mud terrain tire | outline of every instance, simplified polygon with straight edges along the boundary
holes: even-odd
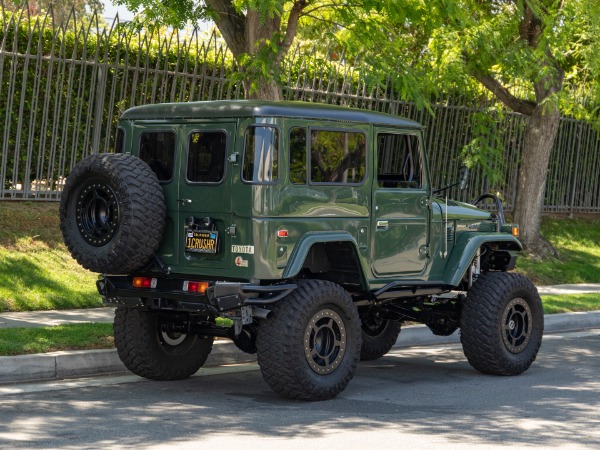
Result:
[[[380,320],[368,312],[362,319],[361,331],[362,333],[362,343],[360,357],[361,361],[369,361],[379,359],[388,353],[392,348],[396,342],[401,330],[401,322],[388,320]]]
[[[356,306],[347,292],[340,286],[332,282],[316,280],[309,280],[299,284],[298,288],[274,306],[270,317],[262,321],[258,327],[257,344],[258,362],[265,380],[274,391],[287,398],[315,401],[333,398],[345,388],[353,376],[360,357],[361,339],[360,320]]]
[[[131,372],[142,377],[155,380],[179,380],[187,378],[196,373],[205,362],[212,349],[214,337],[202,337],[195,335],[179,333],[169,333],[161,330],[161,317],[155,313],[140,310],[136,308],[122,308],[115,309],[114,330],[115,345],[120,359]]]
[[[544,326],[542,304],[537,290],[528,278],[520,274],[500,272],[484,274],[478,279],[468,293],[463,305],[461,316],[461,339],[464,353],[471,365],[480,372],[497,375],[517,375],[527,370],[536,358],[539,349],[541,345]]]
[[[127,274],[144,267],[151,261],[161,242],[165,225],[166,208],[162,189],[155,174],[146,163],[134,156],[123,154],[98,154],[89,156],[80,162],[68,176],[61,199],[60,210],[61,230],[66,244],[72,256],[85,268],[94,272],[110,274]]]

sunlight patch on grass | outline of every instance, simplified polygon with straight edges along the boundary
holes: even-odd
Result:
[[[545,314],[567,313],[572,312],[595,311],[600,311],[600,293],[594,293],[590,294],[578,294],[556,295],[544,295],[541,297]]]

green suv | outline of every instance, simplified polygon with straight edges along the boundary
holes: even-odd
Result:
[[[60,207],[62,233],[72,256],[85,268],[102,274],[96,284],[105,304],[116,306],[114,326],[115,346],[126,367],[140,376],[160,380],[184,379],[195,373],[204,363],[216,337],[230,338],[242,352],[256,353],[265,382],[283,397],[316,400],[332,398],[345,388],[353,376],[359,360],[374,360],[386,354],[395,344],[404,321],[425,323],[435,335],[450,335],[460,327],[462,344],[469,363],[480,372],[514,376],[530,368],[542,341],[543,313],[538,291],[526,277],[510,272],[522,247],[517,239],[518,227],[505,223],[500,201],[490,193],[475,202],[491,197],[497,205],[493,212],[443,198],[446,188],[435,191],[431,185],[421,125],[387,114],[310,103],[242,101],[219,101],[140,106],[127,110],[120,119],[115,154],[94,154],[81,161],[67,178]],[[468,174],[461,174],[461,184],[466,184]]]

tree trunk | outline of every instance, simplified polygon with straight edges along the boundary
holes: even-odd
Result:
[[[556,253],[551,244],[542,237],[540,233],[541,215],[544,204],[546,183],[550,156],[558,131],[560,120],[560,113],[552,102],[544,102],[536,106],[531,116],[527,120],[522,158],[519,171],[514,213],[514,220],[520,227],[520,239],[526,249],[533,253],[538,254]]]
[[[252,77],[252,80],[245,78],[243,83],[246,99],[253,99],[266,100],[279,101],[283,99],[282,90],[273,79],[270,80],[260,76]]]

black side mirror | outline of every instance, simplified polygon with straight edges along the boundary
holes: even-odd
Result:
[[[460,167],[459,188],[460,190],[464,190],[468,187],[469,177],[469,168],[465,166]]]

